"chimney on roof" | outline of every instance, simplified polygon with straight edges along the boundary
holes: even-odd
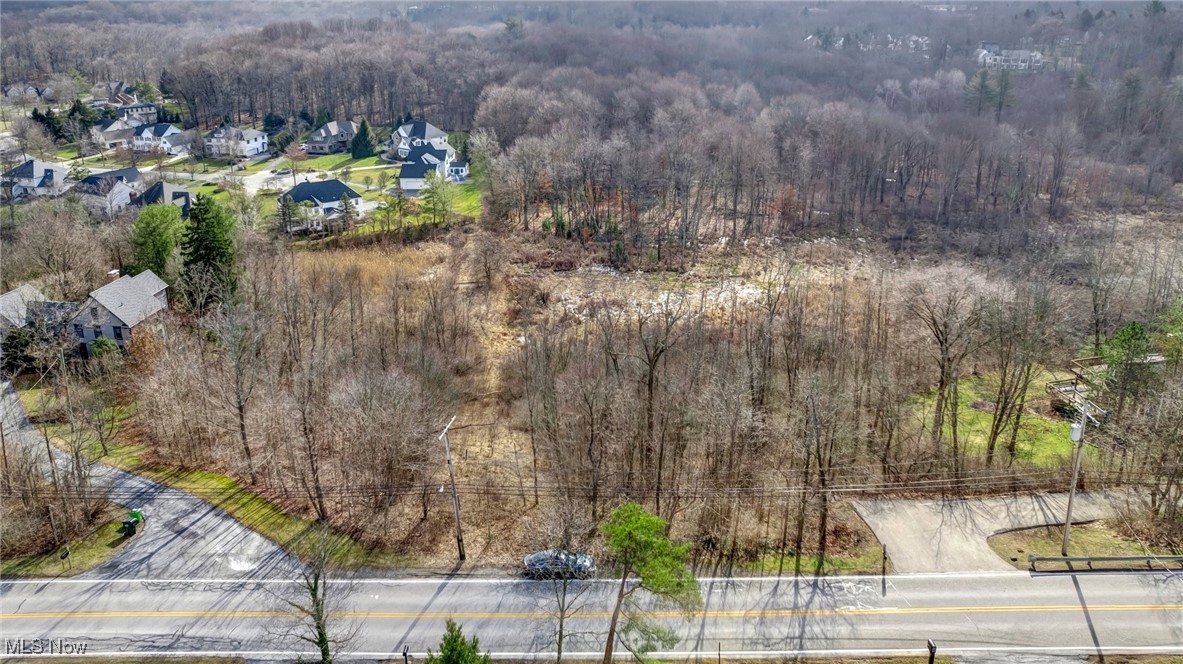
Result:
[[[112,269],[107,274],[107,282],[110,283],[117,281],[120,277],[120,269]]]

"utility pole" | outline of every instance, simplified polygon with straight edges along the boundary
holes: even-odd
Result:
[[[452,499],[455,519],[456,531],[456,536],[459,559],[462,563],[466,559],[461,522],[460,505],[456,483],[453,463],[448,436],[448,430],[456,418],[454,415],[438,438],[444,442],[448,470],[450,478]]]
[[[1067,557],[1068,555],[1072,512],[1074,497],[1081,467],[1084,442],[1084,433],[1088,417],[1088,407],[1089,403],[1087,397],[1080,397],[1081,409],[1081,418],[1079,423],[1075,423],[1071,426],[1070,438],[1076,445],[1074,467],[1070,488],[1064,527],[1064,533],[1061,551],[1062,556]]]

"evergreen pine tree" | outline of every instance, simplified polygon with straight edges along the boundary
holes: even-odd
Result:
[[[189,223],[182,242],[182,252],[186,285],[194,306],[203,307],[232,294],[236,286],[235,266],[237,250],[237,226],[232,217],[222,205],[209,196],[198,195],[190,212]]]
[[[278,210],[279,214],[280,224],[285,232],[290,232],[292,228],[298,225],[299,215],[299,210],[292,197],[289,195],[283,197]]]
[[[360,124],[358,131],[352,140],[350,148],[353,159],[361,159],[375,155],[375,142],[373,134],[370,129],[367,120],[363,118]]]
[[[974,111],[975,116],[980,116],[983,110],[988,108],[994,97],[994,92],[989,77],[989,72],[983,69],[965,85],[966,106]]]
[[[440,645],[439,653],[432,652],[429,648],[425,664],[490,664],[490,657],[488,653],[481,654],[478,637],[474,636],[469,640],[465,640],[461,627],[449,618],[446,622],[446,631]]]
[[[341,198],[339,211],[343,230],[352,227],[357,220],[358,215],[356,206],[347,193],[343,193]]]

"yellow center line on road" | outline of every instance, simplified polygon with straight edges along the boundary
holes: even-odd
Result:
[[[876,608],[725,610],[700,611],[687,613],[674,611],[647,612],[643,615],[656,618],[761,618],[807,616],[893,615],[951,614],[960,613],[1010,613],[1071,612],[1084,610],[1080,605],[1044,605],[1037,606],[896,607]],[[123,618],[277,618],[298,617],[297,613],[277,611],[108,611],[104,612],[40,612],[0,614],[0,621],[24,619],[100,619]],[[376,619],[552,619],[554,614],[545,612],[412,612],[337,612],[335,616],[345,618]],[[1183,611],[1183,604],[1131,604],[1127,605],[1089,605],[1089,612],[1124,611]],[[611,612],[579,613],[578,618],[610,618]]]

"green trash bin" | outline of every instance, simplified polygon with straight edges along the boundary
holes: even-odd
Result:
[[[129,518],[134,520],[138,523],[143,523],[144,519],[143,518],[142,509],[137,509],[129,511]]]

